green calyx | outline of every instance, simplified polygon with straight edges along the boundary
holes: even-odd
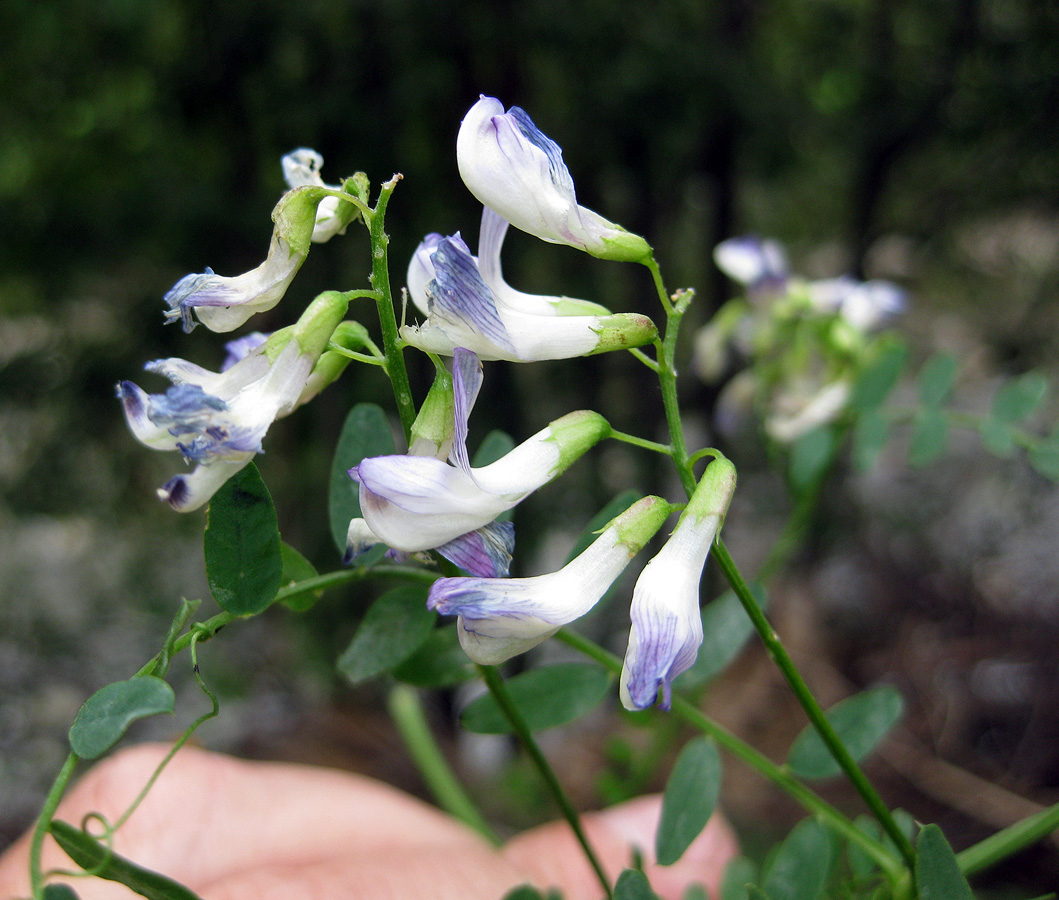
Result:
[[[555,475],[562,473],[589,449],[603,439],[609,436],[612,431],[610,424],[599,414],[589,410],[579,410],[568,414],[552,422],[549,426],[549,440],[555,443],[558,449],[559,457],[554,470]]]
[[[320,201],[333,192],[331,189],[312,185],[305,185],[290,190],[283,194],[273,211],[272,218],[275,225],[275,236],[285,242],[291,253],[303,256],[308,254],[316,219],[316,211]]]
[[[647,316],[631,313],[619,313],[607,316],[601,316],[593,330],[599,337],[599,342],[589,355],[618,350],[635,348],[653,342],[658,336],[657,326]]]
[[[644,262],[652,256],[653,250],[644,238],[626,231],[615,224],[613,230],[600,237],[601,247],[589,249],[591,255],[607,260],[640,263]]]
[[[698,521],[708,516],[718,517],[722,521],[725,516],[736,486],[736,468],[726,457],[718,455],[706,468],[682,515],[678,525],[688,519]]]
[[[336,291],[326,291],[317,296],[307,308],[296,324],[291,327],[291,337],[298,341],[301,352],[316,361],[326,349],[332,337],[348,310],[349,301],[344,293]]]
[[[443,367],[437,367],[434,381],[423,403],[411,428],[410,443],[411,452],[415,455],[445,456],[451,444],[454,430],[454,395],[452,375]],[[446,453],[440,453],[444,449]]]
[[[610,521],[604,530],[616,529],[617,533],[616,542],[627,548],[630,558],[639,552],[654,536],[662,526],[675,507],[661,497],[650,495],[641,499]]]

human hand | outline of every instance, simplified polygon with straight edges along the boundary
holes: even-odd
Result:
[[[187,747],[174,757],[142,803],[114,837],[114,852],[181,882],[207,900],[475,900],[498,900],[513,887],[529,882],[541,889],[557,887],[567,900],[596,900],[602,891],[566,822],[550,823],[519,835],[497,851],[475,832],[439,810],[379,781],[336,770],[281,763],[251,762]],[[141,745],[118,753],[90,770],[61,803],[56,817],[75,824],[93,810],[115,821],[133,800],[169,748],[161,745]],[[583,827],[612,879],[629,863],[635,846],[649,863],[660,806],[659,796],[647,796],[583,817]],[[738,849],[727,824],[716,814],[678,863],[669,867],[645,865],[652,886],[664,899],[678,900],[689,883],[701,882],[714,897],[724,867]],[[29,897],[27,834],[0,857],[0,898]],[[134,895],[120,884],[94,879],[71,879],[81,900],[130,900]],[[49,838],[43,858],[44,870],[71,865]]]

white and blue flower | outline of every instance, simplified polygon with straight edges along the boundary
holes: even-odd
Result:
[[[635,587],[630,611],[632,626],[620,683],[620,694],[623,705],[629,709],[644,709],[658,701],[661,688],[661,708],[669,709],[672,681],[694,663],[703,637],[699,600],[699,584],[703,567],[723,520],[735,488],[736,470],[727,459],[718,458],[711,462],[666,544],[641,572]]]
[[[604,307],[581,300],[527,294],[511,288],[502,278],[499,257],[507,223],[488,209],[484,212],[480,242],[480,257],[474,257],[459,234],[449,237],[429,234],[413,256],[408,273],[409,295],[427,318],[421,326],[404,326],[400,331],[406,342],[427,351],[450,356],[456,347],[465,347],[487,360],[531,361],[568,358],[640,346],[656,338],[657,330],[648,317],[631,313],[610,314]]]
[[[463,119],[457,138],[457,160],[460,174],[468,188],[477,199],[516,227],[545,241],[573,246],[600,258],[637,262],[647,259],[652,251],[644,239],[627,231],[577,203],[573,182],[558,145],[539,130],[524,110],[514,106],[506,112],[498,99],[482,96]]]
[[[151,449],[180,451],[188,463],[196,464],[191,474],[174,476],[157,493],[177,511],[186,512],[202,507],[226,480],[245,466],[262,448],[262,440],[273,421],[286,415],[323,387],[319,380],[312,380],[313,370],[349,303],[343,295],[330,291],[317,298],[296,325],[276,333],[252,349],[226,371],[215,373],[176,357],[147,363],[147,370],[167,377],[173,384],[164,394],[149,394],[130,381],[120,382],[117,392],[133,435]]]
[[[502,513],[560,474],[593,445],[610,434],[610,425],[599,415],[590,411],[573,412],[555,421],[492,464],[472,469],[466,446],[468,416],[481,383],[480,364],[474,354],[459,348],[454,357],[454,430],[449,457],[451,464],[433,456],[397,455],[367,458],[348,472],[358,483],[361,512],[367,526],[356,525],[358,549],[368,543],[367,533],[396,550],[410,554],[434,548],[463,567],[471,559],[475,571],[491,574],[505,573],[511,549],[495,527],[481,533]]]
[[[458,633],[461,644],[469,657],[480,664],[494,665],[532,648],[590,610],[663,523],[672,508],[661,498],[650,496],[640,500],[608,524],[590,546],[564,567],[555,572],[528,578],[492,578],[460,577],[439,579],[431,587],[427,605],[443,614],[458,616]]]

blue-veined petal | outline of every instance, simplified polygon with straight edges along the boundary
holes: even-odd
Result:
[[[642,571],[635,586],[630,612],[632,626],[619,686],[623,705],[629,709],[642,709],[654,704],[662,690],[661,707],[669,708],[672,680],[694,663],[703,636],[699,604],[699,585],[702,569],[734,492],[736,477],[734,466],[725,458],[717,458],[710,463],[668,541]]]
[[[570,245],[603,258],[632,261],[639,261],[650,255],[650,248],[642,238],[630,234],[593,211],[578,205],[572,180],[557,144],[542,133],[522,109],[513,106],[507,113],[497,99],[482,96],[465,116],[457,136],[457,163],[464,182],[477,199],[516,227],[546,241]]]

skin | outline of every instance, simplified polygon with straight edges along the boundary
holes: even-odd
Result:
[[[567,900],[596,900],[602,893],[566,823],[551,823],[516,836],[498,851],[447,814],[381,782],[346,772],[292,764],[246,761],[187,747],[174,758],[147,797],[115,837],[115,852],[182,882],[206,900],[386,900],[426,897],[439,900],[498,900],[513,887],[530,881],[540,888],[558,887]],[[61,804],[58,817],[75,824],[93,809],[115,821],[131,802],[168,748],[160,745],[142,745],[118,753],[89,770]],[[650,795],[584,817],[584,828],[612,878],[628,863],[635,844],[648,863],[661,799]],[[716,815],[678,863],[671,867],[645,866],[653,887],[666,900],[678,900],[688,884],[700,881],[715,897],[723,867],[739,849],[726,823]],[[0,899],[29,897],[27,834],[0,856]],[[120,885],[95,879],[66,878],[82,900],[127,900],[136,896]],[[49,839],[44,856],[44,868],[69,867],[69,861]]]

